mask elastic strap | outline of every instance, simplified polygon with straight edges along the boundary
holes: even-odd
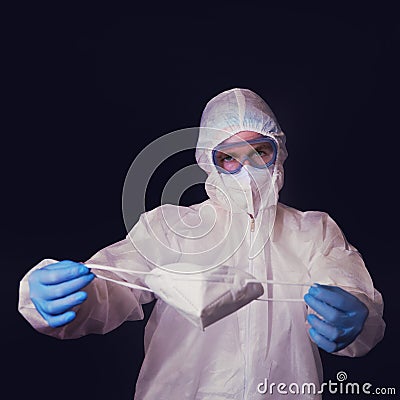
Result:
[[[253,280],[247,280],[247,282],[259,282],[263,284],[283,285],[288,286],[298,286],[309,287],[311,286],[316,287],[315,283],[308,282],[306,283],[297,283],[293,282],[275,281],[273,280],[259,281],[255,279]],[[304,302],[303,298],[296,299],[292,298],[268,298],[264,299],[260,298],[258,298],[254,300],[263,301],[284,302]]]
[[[150,273],[152,272],[148,271],[130,270],[122,268],[113,267],[100,265],[96,264],[88,263],[82,263],[90,269],[95,269],[109,271],[122,272],[136,274],[152,274]]]
[[[138,285],[127,282],[115,280],[110,278],[99,275],[96,274],[96,277],[104,280],[113,282],[122,286],[125,286],[130,288],[143,290],[146,291],[153,292],[154,294],[154,291],[150,289],[143,286]]]
[[[154,270],[150,271],[128,270],[128,269],[113,267],[101,265],[89,263],[81,263],[91,269],[95,269],[107,271],[122,272],[132,274],[146,275],[150,274],[154,275]],[[199,277],[198,274],[203,272],[193,272],[175,271],[166,270],[166,271],[177,274],[183,276],[181,278],[177,277],[174,279],[187,279],[188,276],[192,280],[204,280],[204,278]],[[212,276],[213,278],[222,277],[227,277],[227,275],[221,274],[213,274]],[[208,273],[206,271],[203,273]]]
[[[256,301],[264,301],[281,302],[304,302],[304,299],[300,299],[282,298],[269,298],[263,299],[257,298]]]
[[[316,284],[312,282],[308,282],[302,283],[292,282],[278,281],[272,280],[260,281],[256,279],[250,279],[245,281],[250,282],[258,283],[257,282],[264,284],[284,285],[289,286],[300,286],[309,287],[311,286],[316,287]]]
[[[143,271],[129,270],[126,269],[107,266],[102,266],[102,265],[87,263],[89,264],[85,264],[88,268],[109,271],[122,272],[136,274],[150,274],[150,272]],[[151,292],[155,292],[154,291],[146,287],[138,285],[123,281],[119,281],[111,278],[106,277],[96,274],[96,277],[107,281],[113,282],[122,286],[125,286],[130,288],[143,290]]]

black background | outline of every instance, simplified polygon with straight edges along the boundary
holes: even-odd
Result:
[[[62,341],[36,333],[17,311],[19,281],[28,270],[43,258],[84,260],[100,249],[123,238],[126,233],[121,212],[121,190],[129,166],[143,147],[165,133],[199,124],[201,113],[207,101],[220,92],[235,87],[250,88],[263,97],[273,110],[286,134],[289,157],[285,165],[285,185],[280,198],[282,202],[299,209],[326,211],[336,220],[350,242],[362,253],[377,288],[384,296],[387,328],[384,340],[365,357],[352,359],[322,353],[326,381],[334,378],[339,370],[346,371],[351,382],[370,382],[376,387],[398,386],[398,340],[400,333],[398,319],[398,155],[399,27],[395,9],[383,6],[316,5],[274,6],[266,2],[234,2],[213,4],[188,2],[185,6],[150,3],[146,6],[28,6],[5,13],[4,51],[10,54],[3,58],[8,73],[3,74],[6,102],[3,108],[5,125],[2,137],[2,289],[6,316],[2,325],[5,398],[56,399],[131,399],[143,355],[142,340],[144,321],[126,323],[107,335],[92,335],[76,340]],[[183,198],[183,204],[196,203],[204,199],[204,192],[198,188]],[[154,184],[148,200],[149,209],[159,204],[159,191]],[[193,154],[188,154],[186,162],[193,163]]]

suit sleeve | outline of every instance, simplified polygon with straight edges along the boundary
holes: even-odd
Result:
[[[38,331],[44,334],[61,339],[69,339],[78,338],[91,333],[104,334],[116,328],[126,321],[140,320],[144,318],[142,305],[150,302],[155,298],[151,292],[125,287],[112,282],[96,278],[82,290],[87,292],[88,296],[85,302],[73,308],[77,314],[75,319],[70,323],[62,327],[51,328],[38,312],[30,299],[28,279],[32,271],[58,261],[53,259],[44,259],[30,270],[22,279],[20,283],[18,310],[29,323]],[[86,263],[91,263],[134,270],[145,271],[151,270],[147,261],[133,245],[133,240],[144,241],[149,241],[147,229],[141,218],[132,231],[125,239],[104,248],[92,256]],[[142,276],[130,274],[105,271],[101,271],[101,275],[118,280],[127,281],[143,286]]]
[[[318,283],[338,286],[354,295],[368,307],[369,314],[360,335],[347,347],[333,354],[352,357],[362,356],[369,352],[375,345],[383,339],[386,324],[383,319],[383,299],[381,294],[375,287],[361,255],[355,247],[348,243],[342,231],[329,215],[322,213],[323,217],[318,227],[318,236],[321,240],[315,240],[313,250],[310,257],[309,270],[311,280]]]

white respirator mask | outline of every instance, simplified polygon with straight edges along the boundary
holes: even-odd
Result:
[[[102,276],[96,273],[96,277],[124,286],[134,289],[138,289],[152,292],[160,299],[172,307],[195,326],[202,330],[221,319],[240,309],[256,299],[264,301],[303,301],[303,299],[259,299],[264,293],[263,283],[297,285],[306,286],[302,284],[267,281],[262,283],[250,274],[240,269],[224,265],[207,271],[203,271],[204,267],[189,263],[176,263],[166,265],[162,268],[155,268],[149,272],[129,270],[87,263],[87,268],[117,272],[121,272],[143,276],[143,281],[147,286],[142,286],[125,281],[121,281]]]
[[[139,289],[153,292],[156,296],[169,305],[194,325],[203,330],[210,325],[239,309],[264,294],[264,286],[250,274],[237,268],[224,266],[207,271],[203,271],[201,266],[188,263],[176,263],[166,265],[162,268],[155,268],[149,272],[134,271],[93,264],[85,264],[88,268],[104,270],[115,272],[122,272],[139,275],[143,275],[143,281],[147,287],[113,279],[95,274],[98,278],[106,280],[135,289]]]

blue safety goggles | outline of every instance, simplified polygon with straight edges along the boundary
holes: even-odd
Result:
[[[251,140],[234,142],[219,145],[214,148],[212,152],[212,157],[214,164],[220,172],[224,173],[233,174],[239,172],[246,161],[252,166],[256,168],[266,168],[275,163],[277,155],[277,146],[275,140],[269,137],[264,137]]]

